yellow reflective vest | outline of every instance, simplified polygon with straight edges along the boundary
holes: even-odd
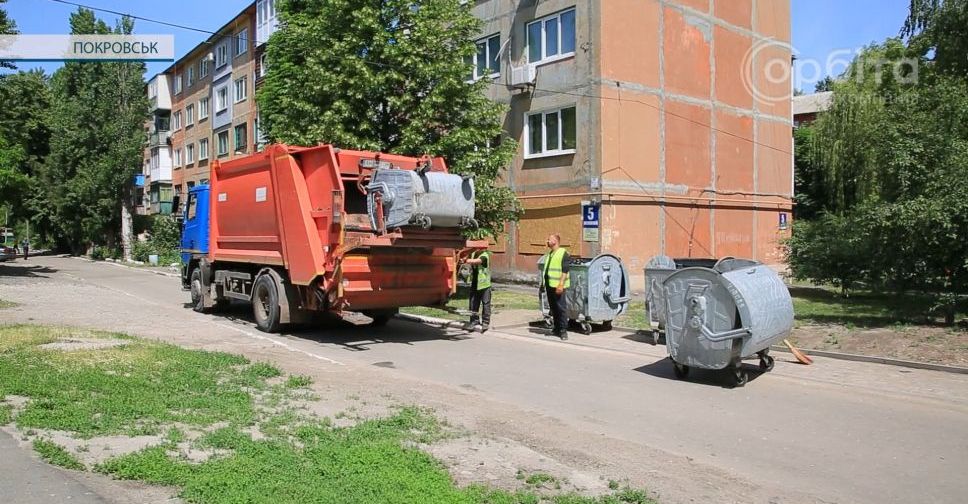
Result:
[[[558,249],[546,255],[542,279],[547,278],[548,286],[553,288],[557,288],[561,282],[562,272],[562,262],[567,250],[560,247]],[[564,280],[564,288],[570,288],[570,275]]]

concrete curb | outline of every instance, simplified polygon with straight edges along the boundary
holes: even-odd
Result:
[[[181,274],[140,268],[120,262],[108,261],[99,261],[81,257],[77,258],[89,262],[110,265],[146,273],[150,273],[171,278],[180,278]]]
[[[808,355],[847,361],[862,362],[942,372],[954,374],[968,374],[968,368],[962,367],[873,356],[868,356],[820,350],[815,350],[799,348],[799,350]],[[397,317],[412,321],[436,324],[448,327],[462,327],[462,322],[427,316],[406,314],[400,313]],[[521,323],[501,326],[493,326],[492,330],[512,329],[526,327],[530,323]],[[613,330],[621,332],[635,334],[643,331],[627,328],[613,327]],[[787,353],[793,353],[785,346],[772,346],[771,351]],[[577,344],[581,346],[590,346],[592,345]]]

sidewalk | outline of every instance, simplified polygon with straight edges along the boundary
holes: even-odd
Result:
[[[3,501],[21,504],[44,504],[56,502],[69,502],[79,504],[104,504],[108,503],[92,490],[74,478],[71,472],[45,463],[19,447],[17,441],[4,432],[0,432],[0,453],[4,453],[0,460],[0,487],[3,493]]]

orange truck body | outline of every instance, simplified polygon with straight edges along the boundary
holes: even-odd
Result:
[[[443,305],[456,290],[459,255],[468,248],[486,248],[486,243],[467,241],[456,228],[435,229],[403,228],[386,230],[374,229],[367,212],[365,188],[372,167],[378,164],[406,170],[422,169],[447,173],[443,158],[409,157],[370,152],[342,150],[329,145],[302,147],[275,144],[256,154],[211,165],[209,206],[210,220],[206,286],[217,283],[218,271],[250,272],[252,279],[271,268],[280,279],[291,311],[385,311],[407,306]],[[227,290],[233,285],[224,272],[220,277]]]

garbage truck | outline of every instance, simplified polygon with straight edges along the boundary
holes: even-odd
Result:
[[[345,150],[329,145],[303,147],[275,144],[258,153],[227,161],[211,162],[209,183],[191,188],[184,210],[182,245],[182,286],[190,292],[192,307],[197,311],[212,311],[236,300],[251,304],[257,328],[266,332],[275,332],[285,325],[311,322],[318,313],[361,312],[378,325],[384,324],[404,306],[441,306],[456,292],[459,255],[487,248],[487,241],[468,241],[463,231],[475,227],[474,179],[449,173],[444,160],[438,157],[410,157],[374,152]]]

